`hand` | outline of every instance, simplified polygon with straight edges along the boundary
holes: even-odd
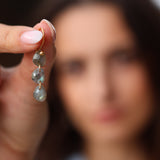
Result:
[[[33,97],[33,90],[39,85],[32,81],[31,77],[32,73],[37,67],[32,61],[33,56],[36,50],[40,47],[42,40],[41,34],[38,32],[36,32],[37,36],[30,40],[21,35],[27,31],[40,31],[40,28],[43,28],[45,35],[45,42],[42,49],[46,54],[46,65],[44,66],[45,80],[43,84],[44,87],[47,91],[50,72],[52,67],[54,63],[55,57],[55,46],[54,42],[56,35],[56,31],[52,27],[46,20],[42,20],[42,21],[32,28],[33,27],[21,26],[11,26],[0,24],[0,52],[7,53],[25,53],[20,64],[11,68],[0,67],[0,159],[2,160],[17,159],[15,160],[23,159],[23,156],[28,159],[32,159],[46,131],[49,120],[49,113],[47,101],[41,102],[36,101]]]

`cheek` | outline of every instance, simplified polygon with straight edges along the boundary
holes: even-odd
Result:
[[[134,67],[129,69],[124,72],[120,72],[121,74],[116,73],[116,80],[115,84],[117,84],[116,89],[117,93],[119,93],[119,97],[121,102],[125,104],[126,118],[127,118],[126,122],[129,129],[133,131],[133,133],[137,132],[140,130],[144,129],[144,127],[148,124],[152,117],[154,113],[154,100],[153,91],[148,76],[143,67],[137,65],[137,66]]]
[[[61,99],[64,105],[64,108],[68,115],[68,117],[71,121],[71,122],[76,128],[81,127],[81,125],[85,124],[85,119],[87,112],[87,98],[85,95],[85,88],[83,82],[79,83],[78,80],[76,80],[65,78],[61,78],[58,82],[58,87]]]

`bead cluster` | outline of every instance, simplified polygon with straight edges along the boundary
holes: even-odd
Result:
[[[42,46],[44,42],[44,39],[43,42],[39,50],[35,52],[34,56],[33,54],[33,58],[32,60],[35,65],[39,67],[33,71],[32,75],[32,79],[35,83],[39,84],[35,89],[33,93],[33,96],[37,101],[42,102],[46,100],[47,94],[43,86],[42,87],[42,82],[43,84],[45,80],[45,76],[43,68],[40,67],[43,67],[46,63],[46,56],[44,52],[42,51],[41,50]]]

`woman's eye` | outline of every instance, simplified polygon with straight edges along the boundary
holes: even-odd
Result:
[[[79,62],[71,62],[67,63],[64,69],[65,72],[68,73],[72,74],[76,74],[81,72],[83,67],[82,68],[82,64]]]
[[[129,62],[134,59],[134,55],[129,54],[125,53],[120,53],[116,55],[115,58],[117,60],[119,61],[117,62],[126,62],[124,63]]]
[[[117,57],[118,59],[119,60],[126,61],[130,60],[131,57],[125,54],[121,54]]]

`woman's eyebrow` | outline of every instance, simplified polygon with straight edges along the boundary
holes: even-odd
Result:
[[[80,58],[74,57],[70,58],[72,57],[68,58],[66,58],[59,60],[56,61],[56,65],[61,66],[61,67],[65,66],[74,62],[78,63],[82,63],[83,60]]]
[[[106,57],[107,56],[108,57],[112,57],[117,55],[121,53],[126,53],[130,55],[134,55],[138,53],[139,51],[138,47],[134,46],[118,46],[116,47],[115,47],[107,51],[108,50],[104,50],[103,53],[106,54],[107,53]]]

